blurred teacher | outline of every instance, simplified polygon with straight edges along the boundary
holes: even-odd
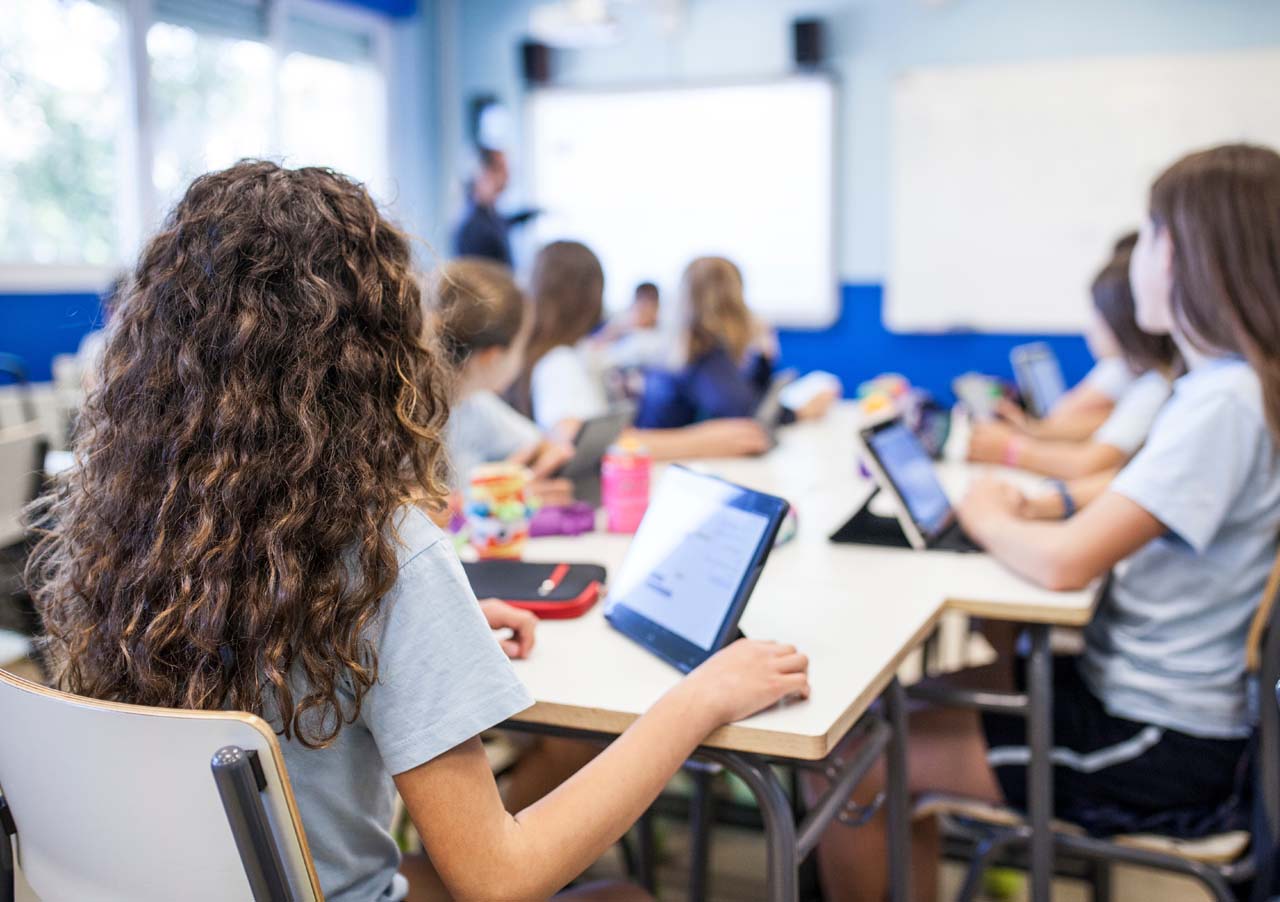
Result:
[[[509,266],[513,266],[509,235],[511,227],[523,224],[539,214],[537,210],[525,210],[513,215],[505,215],[497,212],[497,201],[509,183],[509,172],[505,151],[490,149],[480,149],[477,172],[468,187],[468,204],[463,216],[454,233],[454,252],[456,256],[478,256],[494,260]]]

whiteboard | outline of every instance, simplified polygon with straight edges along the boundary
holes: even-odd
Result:
[[[906,73],[894,84],[889,258],[884,321],[894,331],[934,331],[959,328],[1006,332],[1078,332],[1087,320],[1088,286],[1116,237],[1141,223],[1151,182],[1165,167],[1190,151],[1229,141],[1246,140],[1280,147],[1280,50],[934,68]]]
[[[549,88],[532,91],[526,106],[526,145],[535,205],[545,211],[534,226],[539,243],[562,238],[581,240],[601,257],[606,276],[606,305],[616,311],[630,302],[635,284],[646,280],[658,283],[664,299],[673,299],[683,268],[695,257],[708,254],[724,255],[742,267],[748,304],[763,317],[778,325],[817,327],[833,323],[838,311],[834,261],[833,196],[834,85],[824,77],[800,77],[766,83],[615,91]]]

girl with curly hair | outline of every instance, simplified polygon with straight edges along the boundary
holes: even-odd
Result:
[[[397,789],[408,807],[445,891],[456,897],[526,899],[549,896],[583,871],[640,815],[699,742],[713,729],[808,688],[805,659],[789,646],[739,641],[682,681],[591,764],[545,799],[512,816],[502,805],[477,734],[532,704],[492,634],[445,536],[408,499],[439,505],[445,496],[442,434],[448,414],[446,376],[440,352],[422,337],[422,313],[405,236],[383,218],[362,187],[331,171],[250,161],[197,178],[146,249],[112,323],[99,384],[86,403],[75,445],[79,465],[38,509],[44,534],[28,574],[48,631],[47,648],[59,687],[91,697],[161,707],[245,710],[276,726],[324,892],[331,901],[403,899],[399,852],[388,830]]]

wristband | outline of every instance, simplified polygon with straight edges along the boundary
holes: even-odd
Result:
[[[1018,459],[1023,446],[1023,440],[1018,436],[1011,436],[1006,442],[1003,455],[1002,463],[1008,467],[1018,467]]]
[[[1063,480],[1055,479],[1050,482],[1052,487],[1056,490],[1063,504],[1063,512],[1062,519],[1068,519],[1072,517],[1077,510],[1076,505],[1067,486]]]

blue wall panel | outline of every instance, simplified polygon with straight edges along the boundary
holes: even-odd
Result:
[[[22,358],[33,381],[48,381],[51,377],[51,361],[56,354],[75,352],[82,337],[99,326],[101,319],[99,295],[91,293],[68,294],[7,294],[0,296],[0,352],[15,354]]]
[[[1084,375],[1092,362],[1081,337],[955,333],[928,335],[891,333],[883,327],[881,316],[882,288],[878,285],[847,284],[842,287],[842,312],[836,323],[824,330],[785,330],[779,333],[784,365],[804,370],[823,369],[837,374],[851,394],[860,382],[884,372],[899,372],[944,400],[950,397],[950,380],[968,369],[1012,379],[1008,355],[1014,345],[1032,340],[1045,340],[1056,350],[1069,383]],[[25,360],[34,381],[51,379],[51,362],[54,354],[74,352],[82,336],[100,324],[99,296],[92,294],[23,295],[0,295],[0,352],[15,353]]]
[[[842,379],[847,394],[852,395],[860,382],[886,372],[898,372],[944,401],[951,400],[950,382],[956,375],[971,370],[1013,380],[1008,351],[1015,345],[1034,340],[1045,340],[1057,353],[1069,385],[1083,376],[1093,363],[1081,336],[1054,336],[981,333],[899,334],[885,330],[880,313],[883,295],[881,285],[845,284],[841,292],[842,315],[830,328],[821,330],[784,330],[779,333],[783,365],[803,370],[826,369]]]

